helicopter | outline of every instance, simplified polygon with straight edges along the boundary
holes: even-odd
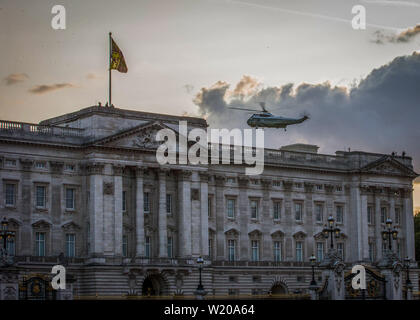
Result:
[[[264,102],[260,102],[260,107],[261,105],[262,112],[253,114],[247,121],[247,123],[250,127],[254,127],[258,130],[258,127],[265,128],[284,128],[285,132],[287,126],[301,123],[310,118],[307,114],[300,118],[287,118],[280,116],[276,116],[269,112],[267,110]],[[247,111],[258,112],[258,110],[234,107],[230,107],[230,109],[234,109],[238,110]]]

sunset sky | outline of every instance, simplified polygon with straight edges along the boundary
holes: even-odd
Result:
[[[181,115],[186,114],[206,117],[211,126],[246,127],[246,114],[231,111],[228,106],[257,107],[257,102],[264,101],[273,113],[295,117],[307,111],[311,116],[310,120],[285,132],[271,129],[265,132],[271,146],[278,147],[290,143],[302,142],[320,145],[320,153],[333,153],[337,150],[347,149],[386,153],[406,151],[412,157],[416,171],[420,173],[420,130],[417,123],[420,116],[420,53],[420,6],[420,0],[395,1],[377,0],[237,0],[124,0],[114,1],[96,0],[46,1],[0,0],[0,37],[2,62],[0,66],[0,119],[33,122],[81,109],[107,100],[108,32],[112,30],[114,39],[126,57],[128,73],[124,74],[113,71],[113,103],[120,108]],[[56,4],[65,5],[67,26],[66,30],[53,30],[51,26],[51,9]],[[353,6],[360,4],[367,9],[367,30],[354,30],[351,25]],[[420,188],[415,187],[415,206],[420,206]]]

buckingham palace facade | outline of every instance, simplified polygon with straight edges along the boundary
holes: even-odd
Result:
[[[40,279],[50,276],[52,265],[65,264],[72,296],[122,296],[127,294],[148,295],[193,295],[198,283],[199,274],[196,261],[199,256],[204,257],[203,284],[208,296],[247,295],[305,292],[311,280],[310,256],[314,255],[321,262],[331,243],[321,233],[331,215],[342,232],[333,245],[348,267],[359,263],[374,266],[380,261],[387,244],[380,235],[389,217],[398,231],[398,238],[392,242],[395,253],[402,258],[409,256],[414,261],[413,180],[417,175],[413,170],[412,159],[405,155],[337,151],[335,155],[319,154],[315,145],[296,144],[264,151],[264,172],[257,176],[247,176],[242,164],[176,165],[160,166],[156,159],[156,132],[164,127],[176,131],[180,120],[187,121],[189,127],[207,129],[205,119],[155,114],[109,107],[93,106],[34,124],[0,120],[0,218],[6,217],[15,236],[7,241],[7,250],[14,262],[7,267],[18,283],[20,291],[29,278],[38,275]],[[410,275],[414,290],[418,290],[418,270],[414,267]],[[316,270],[316,279],[321,286],[323,280],[320,272]]]

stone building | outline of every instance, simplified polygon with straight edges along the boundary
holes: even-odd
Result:
[[[387,218],[391,218],[398,229],[398,239],[392,243],[399,257],[414,257],[412,180],[416,177],[410,157],[353,151],[349,152],[337,151],[335,155],[318,154],[318,146],[297,144],[264,151],[264,173],[258,176],[246,176],[242,164],[176,165],[160,166],[156,160],[156,149],[160,143],[155,141],[156,132],[163,128],[173,129],[179,137],[178,124],[180,120],[187,121],[190,128],[208,128],[204,119],[156,114],[106,107],[94,106],[34,124],[5,121],[0,121],[0,217],[6,217],[10,222],[8,228],[16,233],[15,238],[7,243],[7,249],[15,261],[7,269],[17,282],[21,291],[29,290],[26,285],[27,280],[37,276],[40,285],[50,276],[52,265],[63,264],[67,267],[69,297],[98,295],[119,297],[126,294],[192,295],[198,284],[197,256],[204,256],[203,283],[208,296],[306,292],[311,278],[309,258],[313,253],[321,262],[330,244],[321,234],[329,216],[333,216],[341,232],[334,245],[349,269],[356,262],[374,266],[381,260],[386,243],[381,236]],[[418,291],[418,271],[414,263],[410,276]],[[324,280],[318,269],[316,279],[321,287]]]

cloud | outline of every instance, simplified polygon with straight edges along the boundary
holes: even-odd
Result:
[[[419,121],[420,117],[420,92],[419,88],[420,78],[420,53],[415,52],[411,55],[398,57],[389,63],[373,70],[351,88],[334,86],[327,82],[315,84],[288,84],[263,88],[259,87],[252,95],[245,97],[230,90],[230,84],[220,81],[207,88],[202,88],[196,95],[194,101],[200,114],[206,117],[211,128],[247,128],[246,120],[250,115],[245,112],[229,109],[231,106],[247,108],[251,106],[258,109],[258,102],[264,101],[268,109],[274,114],[292,117],[297,117],[307,111],[312,118],[301,124],[288,127],[287,132],[277,129],[265,129],[265,146],[275,148],[298,141],[320,145],[322,153],[333,153],[338,150],[358,150],[371,152],[386,153],[406,151],[407,155],[412,156],[415,167],[420,173],[420,151],[418,144],[420,133]]]
[[[371,41],[378,44],[384,44],[385,42],[394,43],[405,43],[409,42],[415,38],[420,32],[420,24],[417,24],[416,26],[403,31],[398,34],[387,34],[382,31],[378,30],[374,34],[375,39]]]
[[[88,73],[86,76],[87,79],[92,80],[99,79],[103,77],[94,73]]]
[[[27,74],[23,73],[18,73],[14,74],[10,74],[2,80],[4,80],[6,84],[7,85],[12,85],[17,83],[22,82],[29,78]]]
[[[76,87],[72,84],[68,83],[57,83],[59,84],[45,85],[40,85],[36,86],[28,91],[34,94],[43,94],[48,92],[65,88],[69,88]]]
[[[183,86],[187,93],[189,94],[194,90],[194,86],[190,84],[186,84]]]

